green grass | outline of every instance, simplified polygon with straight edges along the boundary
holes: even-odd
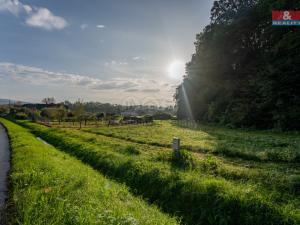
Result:
[[[154,125],[138,126],[118,126],[112,127],[102,126],[98,128],[83,128],[84,131],[118,138],[138,143],[144,143],[157,146],[170,147],[172,138],[177,137],[181,138],[182,147],[186,149],[201,152],[210,152],[214,154],[219,154],[234,157],[259,161],[290,162],[300,162],[300,134],[293,134],[259,131],[249,131],[224,128],[213,126],[198,125],[192,129],[184,126],[174,121],[155,121]]]
[[[25,129],[6,120],[0,119],[8,130],[12,149],[12,168],[10,174],[10,180],[11,184],[8,215],[10,224],[34,225],[45,224],[50,225],[55,224],[59,225],[66,224],[74,225],[75,224],[121,224],[178,224],[175,219],[168,216],[162,213],[154,206],[150,206],[139,198],[132,196],[125,186],[109,180],[88,166],[64,153],[59,151],[53,147],[46,145],[37,139]]]
[[[299,173],[299,165],[287,163],[263,163],[255,161],[247,161],[234,158],[235,160],[231,158],[225,159],[221,157],[212,157],[211,155],[207,154],[192,153],[193,160],[187,163],[193,166],[186,166],[189,167],[198,167],[201,171],[199,172],[206,172],[214,175],[223,177],[227,179],[245,181],[250,181],[256,184],[259,184],[270,189],[280,191],[289,191],[291,178]],[[121,139],[92,134],[68,129],[67,132],[68,135],[85,142],[95,144],[102,148],[104,147],[115,151],[122,154],[128,155],[127,147],[130,147],[139,152],[138,159],[145,159],[154,161],[169,162],[176,166],[182,167],[182,161],[176,164],[176,156],[174,164],[174,156],[170,148],[159,147],[151,145],[139,144],[134,142],[126,141]],[[211,167],[207,167],[209,161],[214,161],[216,165],[211,169]]]
[[[268,163],[267,167],[260,162],[256,162],[262,169],[245,167],[210,156],[199,157],[194,153],[190,155],[174,156],[169,149],[148,145],[144,145],[113,138],[72,130],[51,129],[22,121],[23,126],[27,127],[33,132],[60,149],[73,155],[102,172],[106,175],[126,184],[135,193],[141,195],[150,202],[154,202],[165,211],[182,217],[186,224],[296,224],[300,222],[299,198],[287,189],[291,186],[281,183],[286,180],[283,176],[286,171],[286,165],[273,165]],[[180,163],[192,162],[193,166],[186,168]],[[130,149],[134,149],[140,153],[132,154],[132,150],[128,151],[128,144]],[[273,180],[264,181],[267,179],[274,178]],[[297,167],[294,172],[298,172]]]

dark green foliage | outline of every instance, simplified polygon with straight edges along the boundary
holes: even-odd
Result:
[[[172,159],[171,160],[173,165],[182,168],[187,169],[191,169],[195,167],[195,162],[193,157],[191,153],[186,150],[176,150],[178,151],[173,151],[172,155]]]
[[[299,162],[300,158],[299,159],[299,154],[291,149],[286,149],[288,150],[279,150],[267,151],[266,154],[267,159],[271,161],[276,161],[281,162],[279,161],[292,162]]]
[[[25,113],[21,112],[19,112],[15,114],[15,119],[23,120],[28,119],[28,117]]]
[[[6,116],[9,112],[9,106],[1,105],[0,106],[0,116]]]
[[[278,9],[300,9],[300,2],[295,0],[291,1],[253,0],[248,1],[234,0],[221,0],[215,2],[211,14],[211,24],[206,27],[203,32],[197,35],[195,45],[196,51],[191,60],[186,67],[187,75],[182,84],[178,87],[175,97],[177,101],[178,110],[177,114],[179,119],[190,119],[224,124],[239,127],[252,127],[262,129],[300,130],[300,44],[299,40],[300,30],[294,27],[271,27],[271,11]]]
[[[124,150],[127,154],[138,155],[141,153],[133,146],[129,145],[125,147]]]
[[[291,176],[290,179],[290,191],[295,194],[298,195],[300,195],[300,175],[293,175],[295,176]]]
[[[216,169],[217,171],[218,165],[215,159],[211,156],[210,156],[208,157],[205,159],[204,159],[200,165],[202,170],[207,171],[213,173],[215,173]]]
[[[167,113],[157,113],[153,115],[154,119],[157,120],[167,120],[172,119],[172,115]]]

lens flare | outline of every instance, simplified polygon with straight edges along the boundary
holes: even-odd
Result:
[[[174,61],[169,64],[171,65],[169,65],[167,70],[168,72],[168,76],[173,79],[181,79],[184,74],[185,74],[185,63],[179,60],[174,60]]]

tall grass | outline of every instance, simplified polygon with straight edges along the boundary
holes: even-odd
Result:
[[[189,153],[191,160],[190,166],[182,166],[182,162],[186,161],[187,157],[182,157],[183,155],[187,155],[185,150],[179,152],[179,156],[175,154],[171,154],[171,148],[166,148],[145,144],[140,144],[133,142],[111,137],[84,132],[76,130],[68,129],[67,135],[98,146],[109,148],[124,154],[129,154],[125,149],[130,146],[139,151],[138,158],[141,158],[154,161],[161,161],[167,163],[172,163],[172,165],[182,168],[192,168],[196,170],[200,170],[203,172],[223,177],[227,179],[242,182],[247,181],[271,190],[279,191],[284,199],[288,202],[294,196],[287,196],[284,194],[294,193],[290,187],[292,184],[291,176],[297,175],[299,171],[296,164],[286,163],[256,162],[258,161],[241,160],[238,158],[224,158],[220,156],[214,157],[210,154],[194,153]],[[213,161],[215,166],[208,166],[208,161]],[[175,162],[178,157],[180,158],[179,164]]]
[[[236,130],[211,126],[200,125],[194,129],[187,128],[170,121],[156,121],[155,124],[147,126],[124,126],[110,127],[104,126],[97,128],[84,128],[83,131],[117,138],[134,142],[164,147],[170,147],[170,142],[174,136],[182,138],[182,147],[191,151],[208,153],[209,152],[218,155],[222,155],[250,160],[261,161],[286,162],[300,162],[300,134],[291,134],[257,131]]]
[[[188,224],[276,224],[298,224],[300,221],[300,214],[298,209],[294,208],[294,204],[281,204],[275,201],[276,196],[272,196],[272,193],[260,190],[251,184],[240,184],[232,182],[204,173],[185,173],[163,162],[155,162],[137,158],[131,156],[122,154],[107,145],[88,143],[77,137],[72,137],[71,132],[48,128],[37,125],[26,123],[22,124],[27,127],[33,132],[60,149],[73,155],[109,176],[114,178],[128,185],[132,191],[146,198],[162,207],[166,212],[170,212],[182,217],[184,222]],[[207,167],[215,167],[213,160],[207,159]]]
[[[8,128],[12,151],[12,169],[10,173],[11,189],[9,203],[9,212],[8,217],[11,224],[34,225],[45,224],[49,225],[76,224],[104,224],[122,225],[137,224],[178,224],[175,219],[168,216],[162,213],[154,206],[150,206],[139,198],[132,196],[125,186],[109,180],[88,166],[64,153],[63,153],[52,147],[44,144],[23,128],[1,118],[0,121]]]

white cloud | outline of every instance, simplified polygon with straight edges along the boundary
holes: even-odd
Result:
[[[84,30],[89,26],[87,24],[83,24],[79,26],[81,27],[80,28],[83,30]]]
[[[126,105],[133,101],[135,104],[148,105],[155,105],[160,106],[173,104],[173,96],[175,89],[170,87],[167,83],[160,80],[153,80],[153,78],[142,77],[138,78],[127,77],[115,78],[107,80],[103,80],[85,75],[74,74],[63,72],[52,72],[36,67],[22,65],[5,62],[0,62],[0,78],[1,82],[9,87],[22,87],[18,94],[21,97],[27,96],[28,100],[33,99],[36,101],[40,99],[36,94],[36,88],[40,87],[43,89],[43,93],[50,93],[46,95],[55,95],[63,100],[67,96],[73,99],[78,99],[78,97],[88,99],[92,99],[98,101],[114,103]],[[26,93],[22,92],[22,88],[26,88]],[[8,91],[8,95],[13,94]],[[56,93],[52,91],[56,89]],[[17,96],[14,91],[14,96]]]
[[[23,7],[26,13],[28,14],[32,12],[33,10],[31,6],[27,5],[23,5]]]
[[[107,27],[104,25],[98,24],[96,27],[100,29],[103,29]]]
[[[66,20],[60,17],[53,15],[48,9],[44,8],[40,8],[35,12],[28,18],[27,17],[26,24],[29,26],[41,28],[49,30],[57,29],[59,30],[64,28],[68,25],[67,24]]]
[[[127,66],[128,64],[128,62],[124,61],[117,61],[113,60],[109,62],[105,62],[104,65],[108,67],[123,66]]]
[[[137,56],[136,56],[132,58],[134,61],[144,61],[147,59],[145,57]]]
[[[21,13],[24,12],[29,13],[32,9],[29,5],[25,5],[20,2],[17,0],[0,0],[0,11],[8,11],[14,15],[17,16]]]
[[[67,21],[63,18],[55,15],[48,9],[46,8],[27,5],[22,3],[18,0],[0,0],[0,11],[7,11],[11,13],[16,16],[21,15],[19,14],[24,14],[25,20],[25,24],[29,26],[34,27],[40,28],[48,30],[58,29],[59,30],[64,28],[68,25]]]
[[[66,73],[48,71],[40,68],[10,63],[4,62],[0,62],[0,77],[12,79],[14,81],[35,85],[43,86],[56,85],[68,86],[77,87],[84,87],[90,89],[101,91],[118,90],[118,91],[131,92],[134,90],[138,92],[159,92],[160,90],[165,88],[163,83],[154,82],[150,79],[142,78],[132,78],[128,77],[124,78],[116,78],[104,81],[100,79],[82,75]]]

